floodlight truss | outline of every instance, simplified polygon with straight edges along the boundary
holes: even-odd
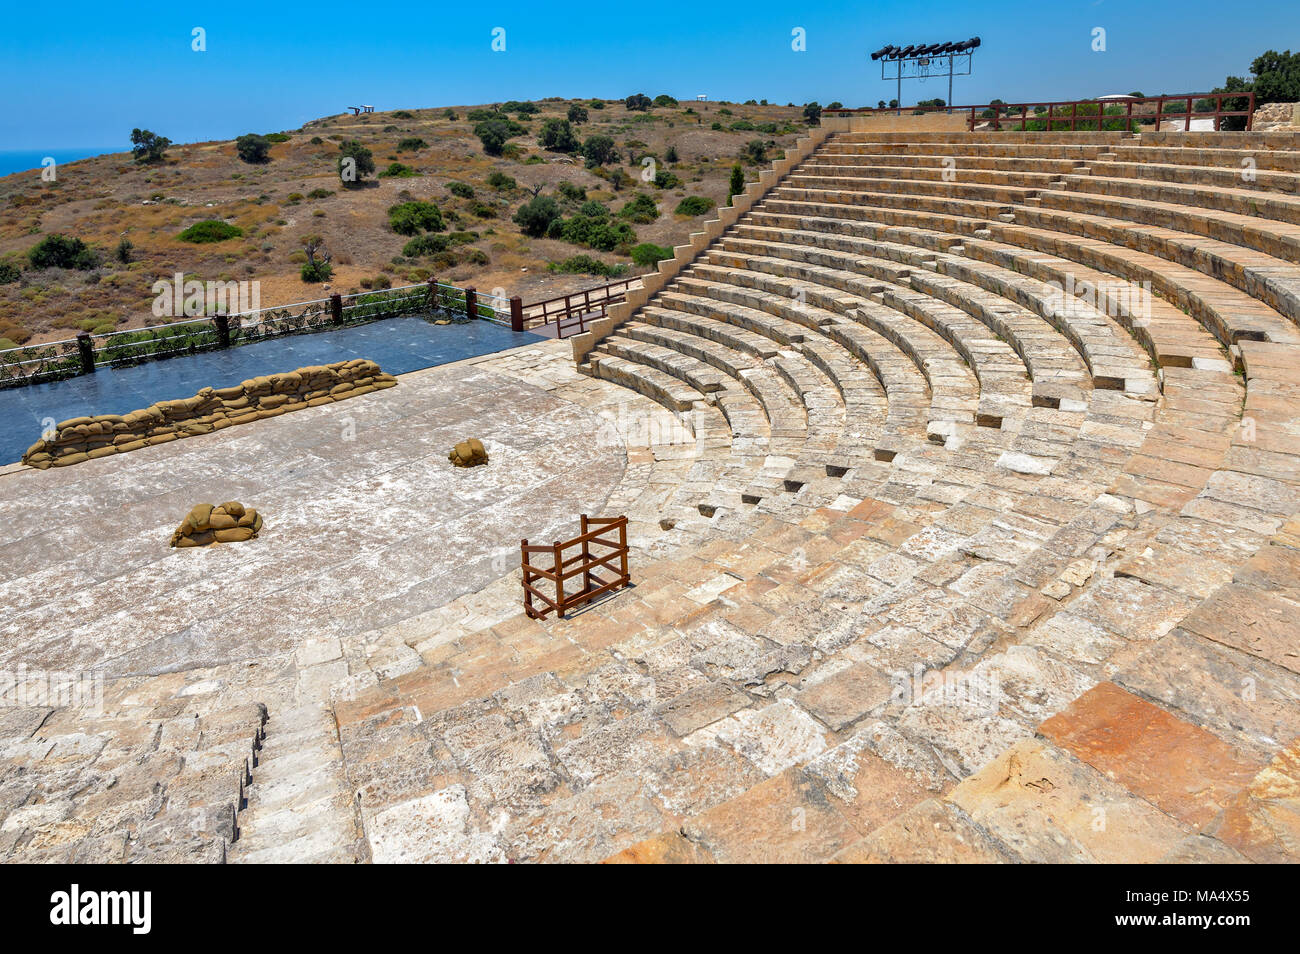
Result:
[[[929,78],[948,77],[948,107],[952,106],[952,80],[954,76],[967,76],[972,74],[974,50],[982,44],[978,36],[967,40],[927,44],[914,44],[906,46],[888,45],[872,53],[870,59],[881,61],[881,81],[895,81],[898,89],[898,108],[901,113],[901,83],[903,79],[917,79],[923,82]]]

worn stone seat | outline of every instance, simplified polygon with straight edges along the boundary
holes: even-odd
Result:
[[[1163,296],[1188,309],[1199,320],[1208,325],[1226,345],[1241,339],[1291,340],[1296,332],[1291,322],[1268,305],[1223,282],[1159,256],[1059,230],[1058,226],[1069,227],[1070,214],[1025,207],[1006,213],[1005,221],[980,215],[988,209],[977,202],[964,209],[945,199],[938,208],[922,198],[915,203],[894,203],[900,196],[879,195],[880,206],[854,205],[844,209],[824,204],[769,202],[771,209],[794,215],[811,212],[823,215],[839,215],[852,221],[916,222],[930,224],[949,220],[956,234],[992,237],[1005,244],[1014,244],[1070,259],[1128,281],[1148,282]],[[1028,227],[1039,223],[1053,227],[1049,228]]]

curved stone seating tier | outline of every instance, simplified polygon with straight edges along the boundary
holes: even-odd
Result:
[[[1140,141],[1115,143],[1110,149],[1116,156],[1116,161],[1138,164],[1170,165],[1182,168],[1205,166],[1234,169],[1239,176],[1243,168],[1242,159],[1249,159],[1257,170],[1300,173],[1300,150],[1271,149],[1201,148],[1190,146],[1161,146]]]
[[[1097,176],[1109,178],[1156,180],[1173,183],[1201,182],[1224,187],[1295,193],[1300,192],[1300,173],[1278,169],[1262,168],[1254,157],[1244,157],[1256,164],[1226,168],[1210,165],[1186,165],[1162,162],[1154,156],[1133,155],[1116,149],[1116,154],[1119,158],[1111,160],[1096,159],[1089,162],[1090,171]]]
[[[1004,221],[980,215],[989,211],[982,203],[967,203],[965,208],[951,200],[928,201],[922,196],[874,194],[859,196],[862,204],[842,205],[817,202],[786,203],[770,202],[771,208],[794,214],[814,212],[824,215],[833,214],[854,221],[936,221],[945,216],[955,220],[954,226],[973,236],[993,237],[1007,244],[1016,244],[1079,262],[1127,282],[1150,282],[1154,291],[1187,310],[1213,330],[1226,346],[1241,339],[1294,340],[1295,325],[1268,305],[1219,280],[1151,254],[1076,234],[1075,215],[1025,207],[1006,212]],[[1051,229],[1028,228],[1020,223],[1049,222]]]

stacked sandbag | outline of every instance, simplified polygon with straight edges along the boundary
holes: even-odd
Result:
[[[217,506],[204,503],[196,505],[172,535],[170,546],[175,547],[192,547],[223,543],[241,542],[256,537],[263,524],[262,518],[254,508],[246,508],[238,502],[230,501]]]
[[[191,398],[158,402],[150,407],[123,415],[104,415],[71,419],[57,425],[53,437],[36,442],[23,455],[23,463],[41,469],[78,463],[90,459],[212,432],[233,425],[271,417],[305,407],[315,407],[396,385],[397,380],[368,359],[356,359],[345,362],[300,368],[295,371],[251,378],[229,388],[204,388]]]
[[[456,467],[469,467],[488,463],[488,455],[482,443],[477,438],[457,443],[449,454],[449,459]]]

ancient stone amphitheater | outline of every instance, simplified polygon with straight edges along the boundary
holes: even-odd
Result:
[[[281,711],[268,699],[192,715],[193,682],[162,675],[109,693],[108,713],[95,725],[57,712],[38,727],[6,722],[0,849],[12,858],[146,858],[148,845],[170,856],[239,861],[1290,861],[1300,857],[1300,527],[1300,141],[1295,134],[861,133],[834,119],[745,193],[653,279],[572,346],[579,366],[549,373],[574,393],[640,392],[687,425],[689,454],[651,436],[637,449],[605,512],[633,518],[633,587],[565,620],[532,621],[517,611],[517,574],[489,588],[506,611],[480,625],[406,634],[404,663],[330,695],[326,706]],[[305,644],[295,665],[333,664],[337,650]],[[70,775],[93,748],[99,774]]]

